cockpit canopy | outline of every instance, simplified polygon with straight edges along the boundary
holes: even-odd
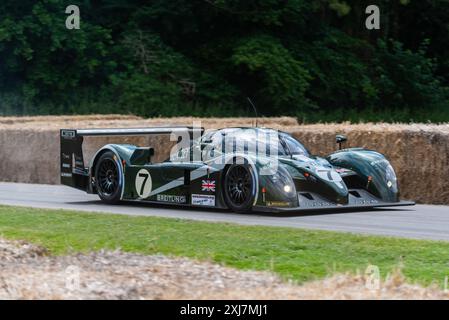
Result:
[[[271,129],[255,128],[229,128],[206,132],[201,138],[201,145],[206,146],[221,153],[245,152],[253,154],[264,154],[274,156],[286,156],[295,155],[310,156],[308,150],[297,140],[287,133]]]

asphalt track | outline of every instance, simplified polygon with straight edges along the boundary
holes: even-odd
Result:
[[[420,239],[449,240],[449,206],[419,205],[411,207],[403,207],[375,209],[367,211],[334,212],[287,214],[280,215],[266,214],[236,214],[231,212],[220,210],[215,211],[167,206],[157,206],[139,203],[124,203],[120,205],[112,206],[103,204],[96,195],[91,195],[63,186],[5,183],[0,183],[0,204],[41,208],[58,209],[145,216],[155,216],[217,222],[227,222],[245,225],[257,225],[315,229],[410,238]]]

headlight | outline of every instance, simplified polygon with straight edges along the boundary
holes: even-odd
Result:
[[[279,166],[277,171],[270,179],[272,184],[276,187],[277,191],[278,192],[288,196],[289,197],[295,195],[296,191],[295,185],[292,177],[291,176],[290,172],[286,170],[286,168]]]
[[[386,176],[385,174],[386,181],[388,188],[397,188],[397,178],[394,170],[391,164],[388,164],[386,168]]]

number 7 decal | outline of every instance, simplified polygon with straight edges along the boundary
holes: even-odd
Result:
[[[139,197],[144,199],[149,197],[150,194],[152,190],[152,181],[150,173],[145,169],[141,169],[137,174],[136,176],[135,185],[136,190]]]

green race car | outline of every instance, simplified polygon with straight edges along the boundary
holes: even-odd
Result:
[[[387,159],[380,153],[360,148],[339,150],[324,158],[311,155],[304,145],[287,133],[265,128],[229,128],[205,132],[203,128],[181,127],[122,129],[61,130],[61,183],[98,195],[105,202],[114,204],[120,201],[139,201],[195,207],[203,207],[229,209],[236,212],[282,212],[286,211],[350,209],[413,205],[413,202],[400,201],[397,179],[394,170]],[[115,136],[120,135],[132,136],[143,135],[171,135],[178,142],[165,161],[155,161],[155,149],[151,146],[139,146],[124,144],[109,144],[101,148],[86,166],[82,150],[83,138],[87,136]],[[347,139],[343,136],[337,136],[337,143],[341,144]]]

